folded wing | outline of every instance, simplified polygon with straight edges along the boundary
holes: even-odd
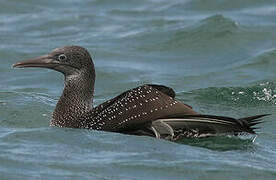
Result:
[[[179,114],[181,115],[169,116],[165,118],[159,119],[153,122],[150,128],[157,138],[163,138],[172,140],[176,140],[180,138],[187,137],[202,137],[220,135],[224,134],[237,135],[242,133],[246,133],[255,134],[256,127],[254,126],[262,122],[261,118],[268,115],[268,114],[253,116],[237,119],[229,117],[208,115],[183,115]]]

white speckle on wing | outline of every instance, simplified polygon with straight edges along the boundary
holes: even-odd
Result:
[[[100,105],[79,118],[79,122],[81,127],[83,128],[101,130],[105,130],[108,128],[112,131],[112,127],[116,128],[122,126],[127,123],[138,124],[140,120],[142,122],[151,121],[155,120],[158,116],[158,114],[165,112],[170,107],[171,107],[177,103],[173,98],[169,98],[165,95],[154,89],[150,86],[145,85],[131,90],[125,93],[125,95],[121,96],[117,99],[110,101],[110,100]]]

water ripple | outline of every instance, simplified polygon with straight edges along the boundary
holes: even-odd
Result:
[[[276,104],[276,86],[274,82],[268,82],[270,81],[266,82],[263,82],[256,85],[254,85],[246,87],[210,87],[210,88],[195,90],[191,92],[195,95],[195,100],[206,101],[214,103],[215,103],[219,102],[220,104],[224,103],[228,104],[232,104],[238,106],[245,106],[243,105],[257,107],[255,106],[274,105]]]

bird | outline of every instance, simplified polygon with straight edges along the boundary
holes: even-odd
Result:
[[[146,136],[173,141],[185,138],[198,138],[225,135],[239,135],[245,133],[252,134],[256,134],[256,125],[263,122],[261,118],[270,114],[264,114],[236,119],[231,117],[203,114],[198,113],[190,106],[177,100],[175,91],[171,88],[163,85],[155,84],[144,84],[126,91],[107,101],[94,107],[93,104],[95,77],[96,77],[94,64],[89,52],[84,47],[71,45],[57,48],[47,54],[31,59],[21,61],[13,64],[13,68],[27,68],[31,67],[46,68],[61,72],[64,76],[64,88],[55,108],[50,122],[50,126],[66,128],[79,128],[120,133],[124,134]]]

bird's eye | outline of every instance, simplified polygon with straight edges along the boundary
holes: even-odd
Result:
[[[58,56],[58,60],[63,61],[67,59],[66,55],[64,54],[62,54]]]

